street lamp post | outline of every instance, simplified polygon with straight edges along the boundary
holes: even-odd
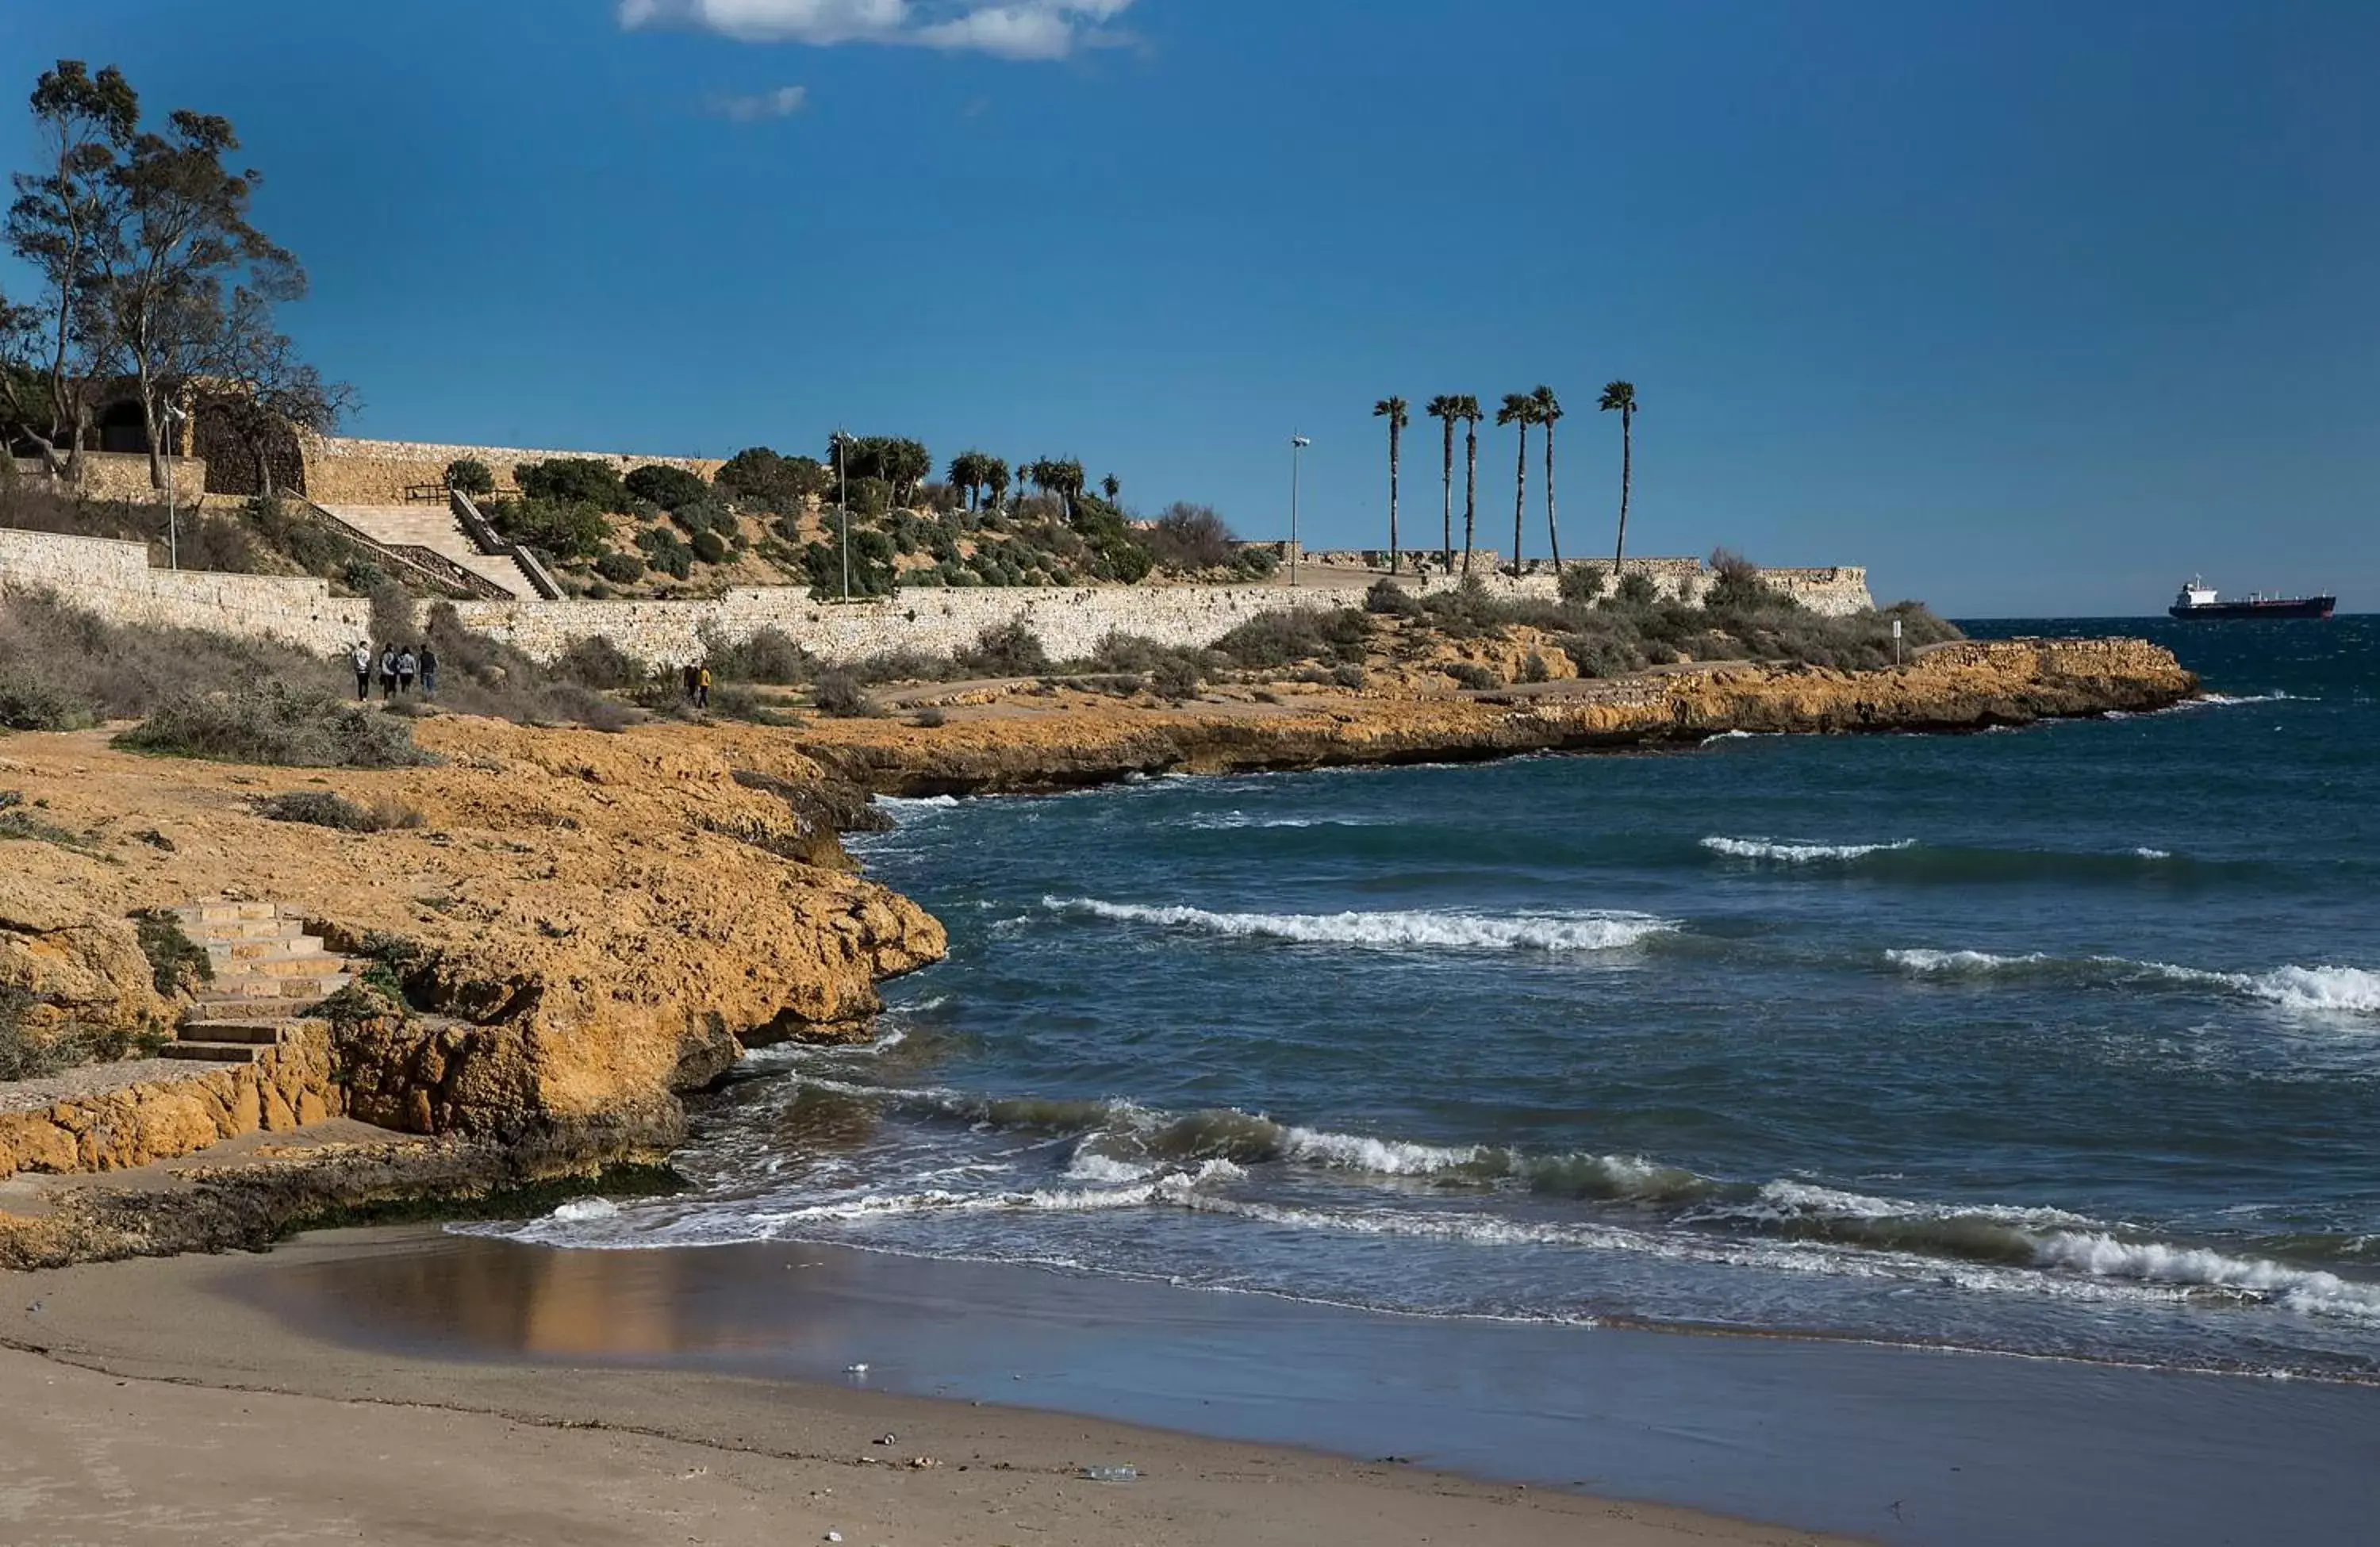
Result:
[[[181,408],[168,403],[164,408],[167,442],[164,465],[168,509],[169,567],[178,570],[178,533],[175,480],[175,460],[177,445],[174,428],[188,417]]]
[[[1293,432],[1291,443],[1293,453],[1293,493],[1290,530],[1291,586],[1296,586],[1300,550],[1298,535],[1302,452],[1312,444],[1311,439]]]

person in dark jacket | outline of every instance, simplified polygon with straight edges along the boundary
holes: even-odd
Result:
[[[395,644],[384,644],[380,662],[381,682],[384,701],[394,698],[396,688],[398,654]]]
[[[419,648],[419,658],[420,688],[425,699],[434,697],[437,688],[438,657],[431,641],[424,640]]]

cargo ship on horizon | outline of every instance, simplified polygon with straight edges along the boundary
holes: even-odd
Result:
[[[2268,597],[2258,591],[2242,600],[2224,601],[2199,578],[2194,577],[2180,591],[2168,615],[2179,620],[2294,619],[2329,619],[2334,614],[2338,598],[2330,595],[2289,598]]]

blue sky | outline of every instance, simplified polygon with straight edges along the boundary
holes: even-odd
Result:
[[[1570,410],[1557,439],[1565,554],[1609,552],[1618,484],[1618,424],[1593,407],[1604,381],[1628,377],[1640,392],[1632,553],[1700,553],[1724,542],[1768,563],[1865,562],[1880,596],[1921,595],[1961,615],[2151,612],[2193,569],[2230,590],[2336,587],[2352,611],[2380,607],[2380,265],[2379,8],[2363,0],[1985,0],[1911,6],[1904,0],[477,0],[1,3],[0,75],[17,93],[58,55],[120,63],[155,111],[184,104],[231,116],[267,181],[258,218],[310,265],[315,294],[285,321],[324,368],[361,388],[358,434],[722,456],[755,442],[815,452],[834,423],[1010,456],[1076,455],[1150,512],[1177,498],[1212,503],[1250,536],[1286,527],[1289,432],[1309,433],[1305,529],[1310,543],[1382,541],[1387,477],[1376,397],[1557,387]],[[1405,530],[1424,542],[1439,520],[1439,443],[1426,420],[1407,441]],[[1483,432],[1482,542],[1510,546],[1512,441]],[[0,117],[0,160],[25,164],[26,125]],[[1528,551],[1545,551],[1536,467]]]

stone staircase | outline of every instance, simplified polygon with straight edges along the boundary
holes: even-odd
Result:
[[[166,1058],[223,1063],[255,1062],[309,1020],[306,1012],[355,980],[354,961],[328,952],[321,937],[307,933],[300,920],[283,916],[275,903],[203,900],[172,910],[188,937],[206,951],[215,975],[200,996],[195,1015],[179,1026],[177,1040],[162,1050]]]
[[[421,504],[399,506],[324,506],[320,508],[390,547],[422,547],[520,599],[536,598],[540,593],[519,564],[509,554],[483,554],[468,537],[452,510],[445,504]]]

